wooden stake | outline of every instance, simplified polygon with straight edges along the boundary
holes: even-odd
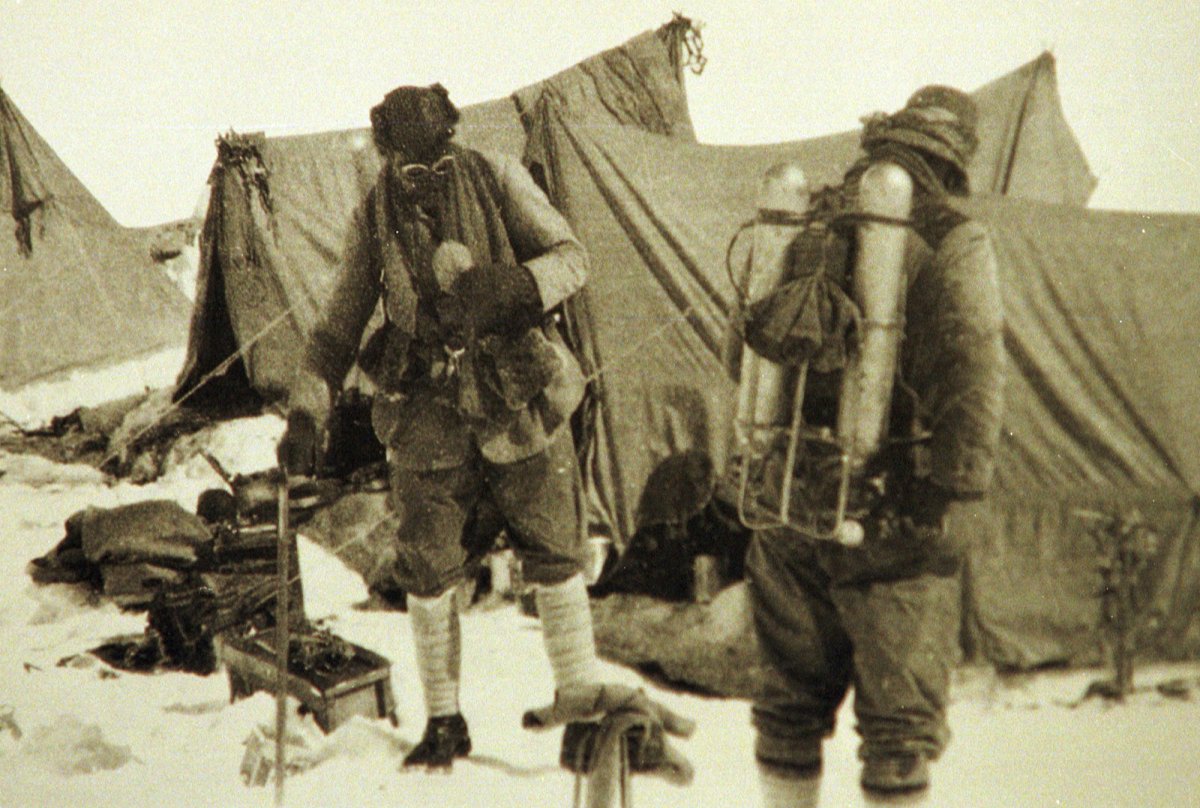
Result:
[[[287,700],[289,628],[288,623],[290,552],[289,529],[289,486],[287,469],[281,465],[278,489],[277,582],[276,603],[276,709],[275,732],[276,737],[275,758],[275,807],[280,808],[284,803],[284,791],[286,760]]]

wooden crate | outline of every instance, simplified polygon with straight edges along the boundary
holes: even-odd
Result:
[[[390,674],[390,661],[374,652],[351,643],[347,643],[354,653],[345,664],[335,671],[296,670],[294,665],[288,665],[288,693],[301,703],[302,709],[313,713],[316,723],[328,733],[355,715],[371,718],[387,718],[394,726],[398,724]],[[231,688],[231,702],[260,690],[274,694],[276,685],[276,660],[274,629],[268,629],[248,637],[219,637],[217,641],[218,656],[227,669]]]

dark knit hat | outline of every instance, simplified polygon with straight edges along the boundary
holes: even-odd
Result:
[[[976,129],[978,118],[978,109],[973,99],[967,94],[955,88],[943,85],[927,85],[917,90],[906,102],[905,109],[939,109],[951,113],[957,121],[959,126],[973,133]]]
[[[380,103],[371,109],[370,118],[375,141],[380,147],[400,152],[410,160],[428,162],[439,156],[454,133],[454,127],[460,117],[458,109],[448,98],[448,91],[440,84],[435,83],[427,87],[401,86],[388,93]]]
[[[928,85],[917,90],[908,100],[904,108],[892,115],[876,114],[864,120],[863,146],[869,153],[875,145],[889,142],[903,144],[943,159],[966,175],[968,165],[978,143],[976,133],[978,110],[972,98],[962,91],[944,85]]]

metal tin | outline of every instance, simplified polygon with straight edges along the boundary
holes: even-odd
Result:
[[[702,604],[710,603],[721,589],[722,581],[717,557],[710,555],[696,555],[693,560],[693,582],[692,593],[694,602]]]

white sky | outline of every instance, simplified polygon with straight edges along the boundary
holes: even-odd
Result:
[[[0,0],[0,84],[55,150],[120,222],[129,225],[152,224],[192,214],[214,158],[214,138],[228,129],[285,134],[365,126],[367,109],[395,85],[441,81],[460,105],[500,96],[666,21],[675,9],[703,22],[708,67],[702,76],[688,78],[692,115],[702,142],[778,142],[854,128],[860,115],[876,109],[895,110],[918,85],[935,81],[973,89],[1050,49],[1056,54],[1064,109],[1100,182],[1094,207],[1200,212],[1200,14],[1193,0],[1094,0],[1087,2],[995,0],[870,0],[850,3],[719,0],[556,1],[376,0],[349,3],[306,0]]]

